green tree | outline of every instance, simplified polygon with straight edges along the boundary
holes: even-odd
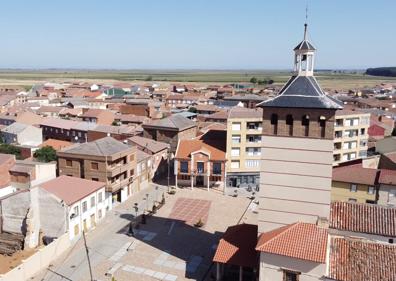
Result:
[[[113,121],[112,124],[114,126],[120,126],[119,122],[115,121]]]
[[[21,158],[21,152],[20,148],[17,147],[12,145],[6,144],[0,144],[0,153],[7,154],[11,154],[15,155],[16,158],[19,159]]]
[[[149,77],[146,77],[145,81],[152,81],[153,79],[153,77],[151,76],[147,76]]]
[[[256,77],[252,77],[250,80],[250,83],[256,84],[258,81]]]
[[[196,113],[197,111],[198,110],[194,107],[190,107],[188,110],[189,112]]]
[[[38,161],[48,163],[46,162],[56,161],[57,158],[55,149],[53,147],[49,146],[45,146],[35,151],[34,156]]]

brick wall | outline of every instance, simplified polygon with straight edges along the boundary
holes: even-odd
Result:
[[[265,108],[263,115],[263,134],[271,136],[274,135],[286,136],[303,137],[315,138],[334,139],[334,132],[335,110],[306,109],[298,109],[293,108],[289,109],[281,108]],[[303,115],[309,115],[309,126],[308,135],[306,135],[306,127],[302,125]],[[277,131],[275,134],[275,125],[271,124],[271,120],[272,114],[276,114],[278,117]],[[287,115],[291,115],[293,119],[293,125],[291,130],[289,125],[286,123]],[[324,129],[320,126],[319,117],[325,117],[325,124]],[[324,135],[321,135],[323,131]]]

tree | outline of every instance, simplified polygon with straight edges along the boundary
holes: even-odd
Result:
[[[12,145],[6,144],[0,144],[0,153],[8,154],[12,154],[15,155],[16,158],[19,159],[21,158],[21,152],[20,148],[17,147]]]
[[[145,81],[152,81],[153,79],[153,77],[151,76],[147,76],[149,77],[146,77]]]
[[[120,126],[120,123],[114,120],[112,123],[113,126]]]
[[[198,110],[194,107],[190,107],[188,110],[189,112],[196,113],[197,111]]]
[[[274,83],[274,80],[270,79],[269,78],[268,83],[270,85]]]
[[[257,79],[256,77],[252,77],[250,80],[250,83],[256,84],[258,80]]]
[[[49,146],[45,146],[35,151],[34,156],[38,161],[47,163],[52,161],[56,161],[57,158],[55,149],[53,147]]]

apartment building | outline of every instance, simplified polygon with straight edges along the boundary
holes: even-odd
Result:
[[[334,149],[333,157],[334,159],[334,164],[336,164],[355,159],[367,157],[368,141],[369,136],[368,133],[368,129],[370,125],[370,114],[366,113],[349,110],[341,110],[336,112],[335,126]]]
[[[113,193],[113,201],[124,202],[137,188],[134,182],[134,178],[136,167],[136,147],[129,146],[110,137],[106,137],[95,141],[82,144],[77,144],[57,152],[58,160],[59,175],[65,175],[97,181],[106,182],[106,191]]]
[[[226,156],[227,160],[226,171],[226,194],[234,194],[235,190],[239,192],[256,192],[259,190],[260,176],[261,142],[263,113],[262,109],[252,109],[236,107],[229,111],[227,122],[227,152]]]

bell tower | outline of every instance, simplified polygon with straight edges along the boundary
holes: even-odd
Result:
[[[294,59],[294,75],[311,76],[313,76],[314,64],[314,59],[316,48],[308,41],[307,36],[307,30],[308,26],[306,22],[304,25],[304,37],[303,41],[298,44],[294,49],[295,56]]]
[[[333,153],[334,123],[335,111],[342,108],[339,102],[326,94],[321,88],[314,76],[314,57],[316,50],[307,37],[307,24],[304,24],[304,39],[294,49],[294,74],[286,83],[276,97],[263,102],[257,105],[263,108],[263,123],[262,154],[260,182],[259,232],[266,232],[280,227],[297,222],[315,223],[319,220],[325,220],[329,217]]]

